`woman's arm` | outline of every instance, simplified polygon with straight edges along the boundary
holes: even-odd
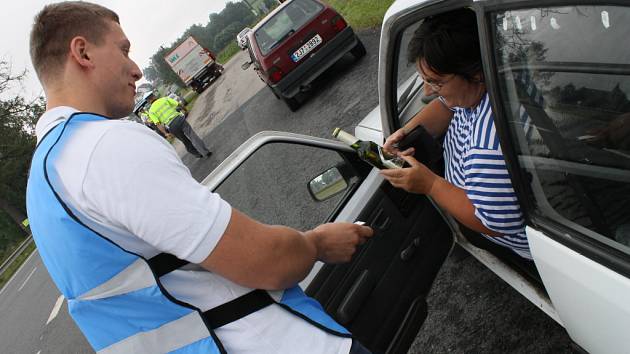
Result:
[[[388,137],[383,147],[388,153],[399,153],[398,149],[394,145],[402,140],[406,134],[418,125],[422,125],[431,136],[439,136],[446,132],[454,113],[438,99],[434,99],[411,119],[405,126],[395,132]],[[404,156],[413,154],[412,148],[402,152]]]
[[[412,193],[423,194],[430,196],[439,206],[445,210],[457,220],[471,229],[492,236],[500,236],[502,235],[486,227],[475,214],[475,207],[468,197],[464,189],[457,187],[431,171],[431,170],[411,156],[403,156],[403,159],[411,166],[407,168],[380,170],[381,174],[395,187],[400,188]]]

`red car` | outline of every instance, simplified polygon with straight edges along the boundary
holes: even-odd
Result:
[[[329,6],[317,0],[291,0],[283,3],[257,24],[248,35],[250,45],[248,49],[251,61],[241,65],[244,70],[253,64],[256,72],[272,91],[276,97],[282,99],[293,112],[301,105],[296,95],[310,88],[310,83],[349,51],[357,59],[365,55],[365,47],[341,15]]]

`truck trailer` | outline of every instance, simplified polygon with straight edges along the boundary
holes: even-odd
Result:
[[[178,46],[167,55],[164,58],[174,72],[178,75],[185,84],[200,93],[211,83],[220,76],[224,69],[221,65],[217,63],[214,54],[199,44],[193,36],[189,36]]]

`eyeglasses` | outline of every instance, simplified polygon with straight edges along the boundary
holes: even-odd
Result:
[[[453,79],[456,75],[452,73],[452,76],[448,79],[444,81],[440,82],[436,82],[431,80],[426,79],[421,75],[420,75],[423,80],[433,91],[438,92],[442,89],[443,86]]]

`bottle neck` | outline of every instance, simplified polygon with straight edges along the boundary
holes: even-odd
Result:
[[[355,143],[359,141],[356,137],[340,129],[336,136],[336,138],[342,142],[346,143],[346,144],[351,146],[355,144]]]

